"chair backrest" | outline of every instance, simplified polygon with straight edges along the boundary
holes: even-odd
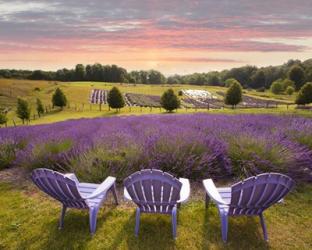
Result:
[[[267,208],[279,201],[291,190],[294,185],[294,181],[288,176],[276,173],[265,173],[245,179],[245,180],[235,184],[231,188],[231,200],[229,212],[229,215],[259,215]]]
[[[40,169],[36,169],[32,171],[31,178],[36,185],[43,191],[55,199],[59,201],[68,207],[81,208],[88,208],[88,207],[85,201],[81,196],[78,190],[76,183],[72,180],[62,174],[58,172],[47,169],[41,168]]]
[[[128,177],[124,181],[124,185],[133,201],[138,205],[142,212],[155,213],[171,213],[172,209],[177,203],[180,197],[180,192],[182,184],[178,179],[167,173],[159,170],[153,169],[146,169],[134,173]]]

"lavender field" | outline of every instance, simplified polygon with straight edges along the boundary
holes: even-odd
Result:
[[[263,172],[272,171],[285,173],[300,181],[312,181],[312,120],[300,117],[261,115],[219,115],[194,114],[190,115],[166,115],[134,116],[88,119],[75,120],[46,125],[0,129],[0,168],[15,166],[30,168],[44,167],[66,171],[74,171],[82,179],[88,181],[99,181],[108,175],[118,176],[119,180],[136,170],[143,168],[159,168],[177,175],[197,180],[208,177],[219,178],[239,178]]]

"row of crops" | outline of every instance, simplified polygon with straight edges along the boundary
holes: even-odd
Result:
[[[125,105],[130,106],[153,107],[160,107],[160,97],[158,96],[139,94],[129,93],[125,93],[124,96]],[[108,91],[106,90],[92,89],[90,95],[90,103],[93,104],[107,104]]]
[[[202,90],[182,90],[182,99],[181,106],[187,108],[195,108],[204,109],[208,108],[219,109],[225,107],[223,99],[226,93],[220,91],[215,93],[219,96],[213,94],[208,91]],[[132,93],[124,93],[124,99],[127,106],[154,107],[160,107],[160,96],[149,95]],[[280,104],[287,104],[281,101],[267,100],[249,96],[243,95],[242,101],[237,107],[244,108],[260,108],[275,107]],[[107,104],[108,91],[106,90],[93,89],[90,94],[90,103],[95,104]]]
[[[107,99],[108,91],[104,90],[94,89],[92,91],[91,89],[90,98],[90,103],[93,104],[107,104]]]

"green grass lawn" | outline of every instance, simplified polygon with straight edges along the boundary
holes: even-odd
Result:
[[[311,205],[312,189],[311,185],[302,186],[286,197],[285,202],[269,209],[265,213],[269,236],[268,244],[263,239],[261,228],[258,218],[248,217],[231,218],[229,222],[229,232],[228,243],[224,244],[221,239],[220,223],[216,207],[212,203],[206,211],[204,204],[204,194],[201,188],[195,192],[192,190],[191,201],[181,207],[178,222],[178,236],[176,241],[171,238],[171,222],[169,216],[161,215],[142,215],[140,232],[138,238],[134,237],[135,214],[135,207],[124,202],[120,194],[121,205],[117,206],[113,205],[111,194],[99,214],[96,234],[92,237],[89,232],[88,215],[87,211],[69,210],[65,216],[64,230],[58,230],[57,225],[61,206],[56,202],[37,190],[33,185],[27,182],[17,187],[12,183],[0,181],[0,249],[269,249],[312,249],[311,235],[312,215]]]

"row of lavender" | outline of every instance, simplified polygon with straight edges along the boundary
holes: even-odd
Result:
[[[298,117],[262,115],[219,115],[194,114],[190,115],[158,115],[117,117],[75,120],[46,125],[0,129],[0,164],[2,168],[14,165],[30,168],[44,167],[67,171],[73,171],[86,181],[99,181],[108,175],[116,176],[120,179],[141,168],[158,168],[176,175],[198,180],[209,177],[218,178],[233,177],[237,178],[269,171],[286,173],[299,181],[312,181],[312,120]]]
[[[124,93],[124,100],[126,105],[129,106],[133,106],[152,107],[160,107],[160,98],[159,96],[147,95],[130,93],[126,93],[125,95]],[[107,104],[108,91],[107,90],[93,89],[90,93],[90,98],[89,100],[91,104]]]
[[[94,89],[92,89],[90,93],[90,100],[89,100],[91,104],[107,104],[107,99],[108,91],[104,90]]]

